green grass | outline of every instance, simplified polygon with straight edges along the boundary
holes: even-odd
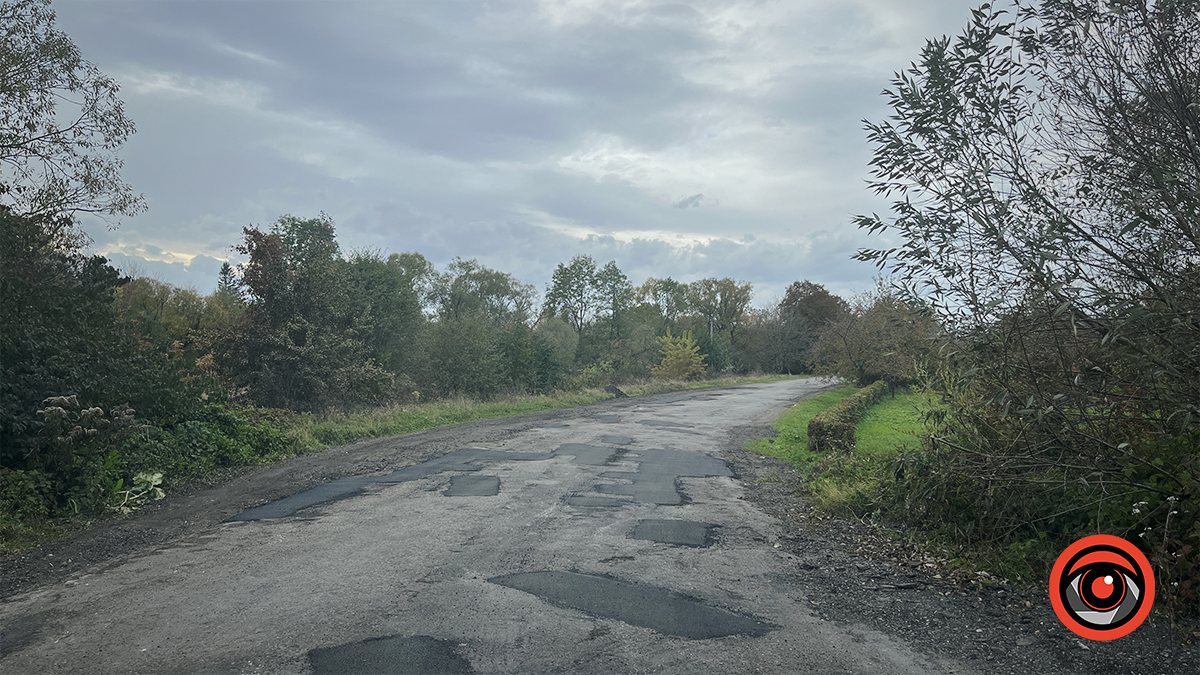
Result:
[[[801,401],[786,411],[771,424],[779,434],[775,439],[758,439],[746,445],[747,450],[780,458],[798,467],[806,483],[806,497],[809,505],[820,512],[836,515],[863,515],[873,510],[880,483],[896,457],[906,450],[920,447],[920,434],[924,432],[923,415],[918,408],[927,401],[922,395],[905,391],[897,392],[896,397],[887,396],[868,411],[856,428],[856,446],[853,452],[831,453],[813,453],[807,448],[807,424],[812,417],[858,390],[854,387],[844,387]]]
[[[806,493],[808,504],[817,511],[831,515],[862,517],[878,509],[882,482],[891,470],[894,460],[907,450],[919,448],[920,434],[924,432],[923,415],[919,408],[927,402],[923,395],[900,390],[894,397],[887,396],[867,412],[856,428],[856,445],[852,452],[833,453],[823,457],[811,467]]]
[[[805,471],[820,456],[808,450],[807,426],[810,419],[820,412],[842,400],[856,391],[857,387],[849,386],[835,390],[827,391],[799,402],[780,415],[771,425],[779,435],[773,439],[762,438],[750,442],[745,448],[750,451],[775,457],[790,462]]]
[[[871,408],[859,423],[856,429],[856,452],[892,460],[904,449],[916,449],[920,443],[920,434],[924,432],[923,415],[917,407],[927,400],[919,394],[910,392],[897,392],[895,397],[888,396]]]

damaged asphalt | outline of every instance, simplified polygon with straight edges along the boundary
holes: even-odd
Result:
[[[492,673],[569,672],[959,673],[1029,671],[1015,653],[1057,645],[1028,614],[1030,641],[1010,628],[1007,643],[982,651],[964,650],[964,609],[997,612],[991,603],[945,592],[946,584],[876,559],[846,552],[847,536],[862,546],[862,532],[824,534],[794,517],[800,505],[785,464],[741,451],[741,444],[793,401],[826,387],[817,379],[616,400],[595,405],[470,424],[346,446],[245,472],[220,485],[177,494],[133,518],[104,525],[66,541],[5,559],[0,588],[0,672]],[[1122,672],[1196,672],[1192,653],[1148,634],[1143,659]],[[1041,672],[1081,672],[1059,657]],[[946,640],[926,635],[934,624],[942,626]]]

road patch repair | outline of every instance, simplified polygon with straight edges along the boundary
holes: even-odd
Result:
[[[713,524],[693,521],[664,519],[644,519],[638,521],[628,538],[651,541],[667,544],[700,548],[712,546],[712,530],[717,526]]]
[[[680,505],[686,500],[678,485],[679,477],[730,477],[734,475],[725,462],[701,453],[650,448],[634,454],[624,448],[566,442],[550,453],[520,453],[472,448],[458,450],[438,458],[417,464],[380,476],[350,476],[330,481],[303,492],[243,511],[229,518],[225,522],[286,518],[305,508],[330,503],[356,495],[369,485],[408,482],[447,472],[476,472],[495,461],[534,461],[551,459],[560,456],[572,456],[572,463],[590,466],[606,466],[622,458],[628,458],[639,463],[636,471],[613,471],[600,474],[601,478],[629,481],[625,483],[600,483],[592,488],[598,495],[569,495],[564,498],[567,504],[579,507],[615,507],[634,502],[664,505]],[[445,495],[450,496],[489,496],[499,494],[499,477],[490,476],[454,476]],[[624,445],[632,444],[633,439],[626,436],[605,436]],[[613,496],[632,497],[631,501]]]
[[[625,459],[638,462],[639,466],[636,472],[613,471],[601,474],[602,478],[627,480],[626,484],[605,483],[596,485],[593,489],[600,494],[630,496],[637,502],[664,505],[680,505],[686,500],[678,484],[679,477],[730,477],[735,476],[726,462],[701,453],[659,449],[648,449],[627,455]]]
[[[404,468],[382,476],[355,476],[338,479],[317,486],[309,490],[243,511],[229,518],[225,522],[275,519],[289,516],[304,508],[333,502],[353,496],[368,485],[378,483],[398,483],[412,481],[449,471],[472,472],[481,470],[486,463],[497,461],[534,461],[554,458],[555,453],[521,453],[469,448],[451,452],[441,457]]]
[[[449,488],[443,494],[450,497],[473,496],[494,496],[499,494],[500,486],[500,478],[496,476],[457,475],[452,477]]]
[[[650,629],[663,634],[698,640],[737,635],[762,636],[780,627],[769,622],[716,607],[661,587],[621,580],[606,576],[560,571],[541,571],[501,575],[488,580],[493,583],[529,593],[554,605]]]
[[[417,636],[392,636],[376,638],[327,648],[319,648],[308,651],[309,661],[315,675],[333,675],[371,673],[383,673],[399,675],[422,675],[433,673],[452,675],[475,673],[469,662],[456,652],[452,642],[421,635]]]

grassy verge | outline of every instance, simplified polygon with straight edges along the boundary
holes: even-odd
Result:
[[[894,461],[905,451],[919,448],[920,434],[924,432],[922,407],[926,402],[925,396],[910,392],[897,392],[895,397],[886,397],[868,411],[856,430],[856,445],[854,451],[830,453],[813,464],[809,472],[807,490],[808,504],[820,512],[832,515],[861,517],[878,509],[877,501],[881,493],[881,483],[889,473]]]
[[[843,387],[802,401],[786,411],[771,424],[779,434],[775,439],[758,439],[748,444],[746,450],[780,458],[795,465],[804,477],[806,498],[810,506],[820,513],[842,516],[862,516],[875,510],[881,484],[895,459],[907,450],[918,448],[923,427],[921,407],[928,402],[922,395],[906,391],[897,392],[895,397],[887,396],[867,412],[856,428],[856,446],[852,452],[815,453],[808,449],[807,424],[812,417],[854,393],[856,387]]]
[[[771,456],[788,461],[806,473],[820,456],[808,450],[807,426],[810,419],[818,413],[841,401],[856,391],[856,387],[848,386],[835,390],[831,390],[803,400],[788,409],[770,425],[779,433],[775,439],[758,439],[748,444],[746,450]]]

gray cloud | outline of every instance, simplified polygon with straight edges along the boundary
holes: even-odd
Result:
[[[925,39],[959,29],[973,4],[959,1],[861,0],[854,2],[575,2],[281,3],[143,2],[102,3],[56,0],[59,22],[88,58],[121,81],[128,112],[140,128],[123,151],[126,179],[146,195],[151,209],[111,233],[95,222],[85,223],[99,250],[177,283],[208,289],[216,284],[212,261],[236,258],[230,250],[246,224],[268,225],[284,212],[309,217],[323,210],[335,217],[343,247],[419,251],[437,263],[470,256],[543,287],[556,264],[579,252],[617,261],[631,278],[729,276],[754,282],[760,300],[779,293],[794,279],[809,278],[844,292],[869,287],[876,270],[848,259],[867,240],[849,222],[853,213],[885,210],[886,204],[863,188],[870,154],[859,120],[887,115],[879,90],[913,59]]]

